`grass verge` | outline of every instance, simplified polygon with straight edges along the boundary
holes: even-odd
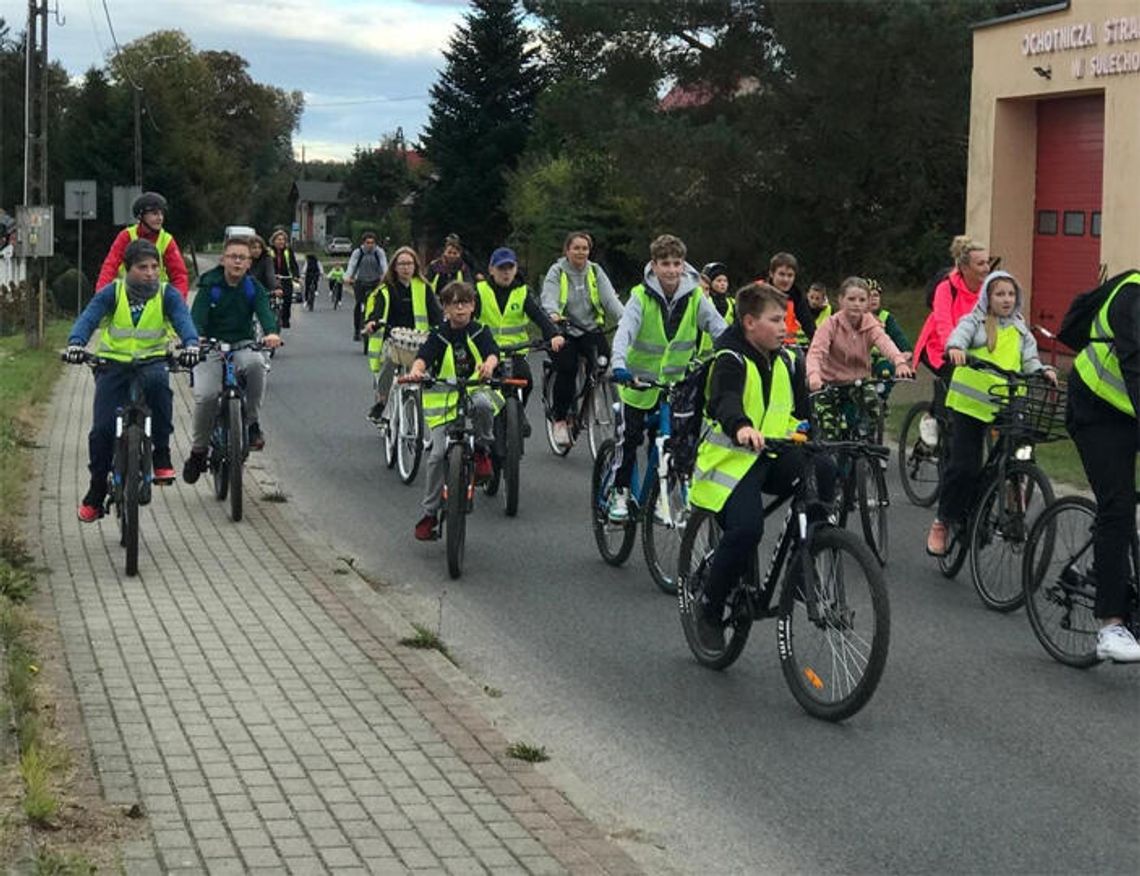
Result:
[[[433,631],[422,625],[414,623],[415,636],[399,639],[399,645],[416,649],[427,650],[435,650],[451,662],[456,663],[443,640]]]
[[[531,763],[538,763],[547,761],[550,759],[544,746],[535,746],[528,743],[520,742],[515,742],[508,745],[505,752],[508,757],[519,760]]]

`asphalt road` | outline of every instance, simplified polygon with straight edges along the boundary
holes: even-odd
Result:
[[[624,569],[609,568],[598,556],[588,521],[589,453],[582,443],[564,460],[551,455],[537,427],[523,463],[521,514],[508,520],[495,501],[481,496],[469,521],[465,574],[457,583],[447,579],[443,544],[414,542],[411,530],[420,513],[422,476],[409,488],[383,467],[378,436],[362,417],[370,399],[370,379],[359,346],[350,343],[351,313],[331,311],[326,297],[313,314],[299,313],[273,368],[264,416],[269,446],[262,458],[307,524],[433,626],[442,614],[441,634],[467,672],[504,694],[498,702],[516,724],[596,793],[597,814],[611,813],[636,841],[665,848],[661,860],[684,872],[1133,873],[1140,853],[1136,790],[1140,785],[1140,667],[1103,666],[1082,673],[1056,664],[1040,649],[1023,612],[1000,616],[983,608],[964,573],[955,581],[943,580],[921,548],[931,512],[909,506],[895,484],[889,575],[893,638],[884,679],[868,707],[839,727],[812,719],[791,699],[778,665],[774,622],[757,626],[740,662],[722,674],[698,667],[686,648],[673,601],[654,588],[637,548]],[[539,427],[542,408],[534,398],[530,415]]]

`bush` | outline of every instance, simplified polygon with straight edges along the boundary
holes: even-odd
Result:
[[[77,301],[77,284],[81,291],[82,297],[82,302],[84,306],[89,302],[92,295],[92,288],[89,279],[76,268],[70,268],[58,276],[51,284],[51,292],[57,309],[63,314],[69,315],[73,314],[77,315],[81,309]]]

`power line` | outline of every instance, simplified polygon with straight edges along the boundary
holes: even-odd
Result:
[[[429,96],[425,93],[393,97],[384,96],[371,98],[350,99],[313,103],[306,102],[305,109],[347,105],[352,105],[383,102],[403,102],[421,100]]]
[[[121,59],[122,51],[116,36],[108,5],[107,0],[101,0],[102,6],[116,53],[116,57]],[[122,69],[123,74],[134,88],[139,91],[143,90],[131,76],[129,71],[125,63],[120,65]]]

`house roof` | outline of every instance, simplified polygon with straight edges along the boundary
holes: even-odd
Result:
[[[293,191],[298,201],[314,203],[339,203],[342,199],[341,195],[342,183],[305,180],[296,180],[293,185]]]

